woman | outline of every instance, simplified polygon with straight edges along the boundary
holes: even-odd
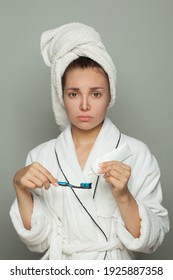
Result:
[[[52,102],[56,121],[63,131],[58,138],[42,144],[29,153],[25,167],[19,170],[14,177],[14,186],[17,198],[11,208],[10,215],[15,228],[21,239],[31,251],[42,252],[46,251],[44,258],[53,259],[134,259],[137,252],[149,253],[155,251],[161,244],[165,235],[169,229],[168,211],[161,205],[162,199],[162,193],[160,183],[160,171],[156,160],[144,143],[120,133],[118,129],[106,116],[107,111],[115,102],[115,91],[116,71],[113,63],[104,46],[98,33],[91,27],[78,23],[71,23],[43,33],[41,40],[41,48],[44,61],[51,69]]]

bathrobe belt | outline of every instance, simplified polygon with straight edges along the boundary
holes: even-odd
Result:
[[[118,237],[115,237],[114,240],[110,241],[97,242],[93,243],[80,243],[76,241],[71,244],[66,244],[62,242],[62,238],[61,234],[59,234],[55,237],[54,237],[51,243],[49,248],[42,258],[43,259],[62,259],[62,254],[64,254],[68,256],[72,255],[76,253],[93,252],[106,252],[118,249],[122,251],[124,250],[124,246]]]
[[[112,241],[107,241],[92,243],[82,243],[74,242],[71,244],[63,244],[62,251],[64,254],[69,255],[76,253],[89,252],[104,252],[113,250],[118,249],[123,250],[124,248],[123,244],[121,242],[118,237],[114,237],[116,238]]]

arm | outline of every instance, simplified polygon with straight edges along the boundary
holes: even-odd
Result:
[[[135,203],[137,206],[138,212],[134,211],[140,218],[140,235],[138,238],[134,238],[135,235],[132,234],[130,228],[129,230],[128,221],[124,217],[124,211],[122,214],[122,208],[119,203],[119,200],[122,206],[123,197],[122,192],[120,187],[120,197],[116,196],[117,203],[119,208],[120,216],[116,222],[117,226],[117,234],[121,241],[127,249],[135,252],[152,253],[161,245],[166,234],[169,230],[169,221],[168,212],[162,205],[162,191],[160,181],[160,170],[157,162],[154,156],[150,152],[147,147],[147,146],[140,142],[135,141],[135,148],[131,162],[130,160],[130,165],[132,169],[128,171],[131,175],[128,181],[128,190],[131,196],[135,199]],[[119,195],[119,193],[115,187],[112,187],[112,191],[116,190],[116,194]],[[126,210],[131,211],[127,208],[123,208],[125,212]],[[126,195],[129,193],[125,191]],[[129,215],[131,212],[125,214]],[[133,212],[132,214],[132,221],[133,219]]]
[[[106,182],[112,185],[112,193],[116,201],[123,221],[127,229],[133,236],[133,237],[138,238],[140,235],[140,220],[137,202],[136,201],[130,192],[128,188],[128,181],[130,177],[131,173],[131,171],[130,167],[122,163],[115,161],[110,161],[108,162],[102,163],[100,166],[101,170],[100,170],[103,175],[104,173],[104,177],[106,181]]]
[[[128,190],[127,193],[121,196],[116,199],[119,210],[123,221],[127,229],[132,235],[135,238],[139,238],[140,234],[140,227],[141,223],[139,215],[138,206],[136,201],[132,195]]]
[[[32,229],[31,228],[31,218],[33,210],[33,198],[31,192],[33,189],[45,187],[45,189],[49,189],[50,187],[50,183],[51,183],[56,186],[57,186],[56,179],[52,176],[50,172],[44,168],[41,164],[35,162],[19,170],[14,177],[13,181],[14,187],[16,193],[19,210],[24,227],[28,230]]]
[[[19,210],[23,224],[25,228],[25,229],[30,230],[31,228],[31,218],[33,210],[33,197],[31,193],[28,189],[26,189],[19,187],[15,184],[14,183],[14,187],[16,194]]]

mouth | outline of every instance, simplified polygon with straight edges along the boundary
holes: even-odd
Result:
[[[90,116],[79,116],[77,117],[80,121],[85,122],[87,122],[91,120],[93,118]]]

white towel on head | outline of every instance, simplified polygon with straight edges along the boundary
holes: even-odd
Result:
[[[100,36],[92,27],[79,23],[69,23],[54,29],[44,32],[41,37],[41,51],[44,61],[47,66],[51,67],[51,79],[52,101],[53,109],[55,116],[55,120],[62,130],[67,126],[68,122],[68,118],[65,111],[64,106],[62,90],[62,81],[61,83],[62,76],[65,70],[69,64],[80,56],[88,57],[92,59],[102,66],[109,78],[111,99],[109,106],[110,108],[114,104],[116,95],[116,70],[113,62],[101,40]]]

